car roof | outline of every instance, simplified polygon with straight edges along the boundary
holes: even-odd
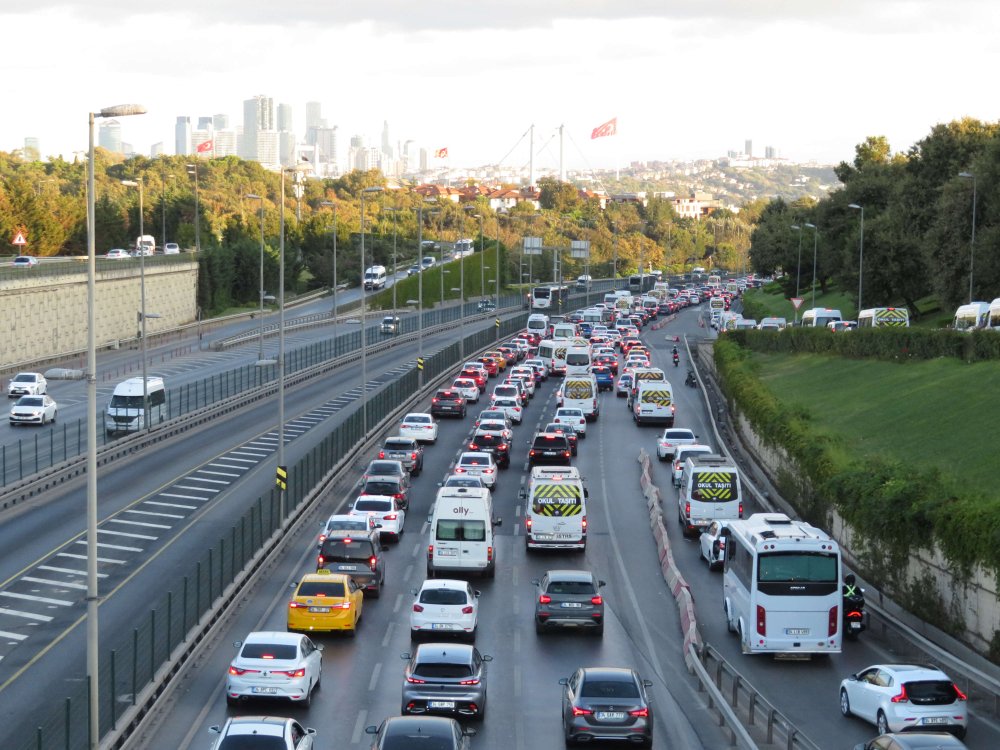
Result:
[[[907,679],[949,679],[944,672],[936,668],[925,665],[903,664],[878,664],[871,667],[882,669],[893,673]]]
[[[323,574],[317,573],[306,574],[301,577],[299,583],[312,582],[337,582],[347,584],[347,579],[351,576],[341,573],[328,573]]]
[[[453,737],[455,730],[454,726],[457,721],[449,717],[437,716],[391,716],[386,719],[384,736],[397,736],[426,735],[436,737]]]
[[[223,736],[244,735],[262,735],[280,737],[284,736],[287,723],[293,720],[282,717],[264,716],[240,716],[230,718],[222,732]]]
[[[406,421],[412,418],[419,418],[424,421],[433,421],[432,415],[428,413],[423,413],[416,412],[412,413],[409,413],[404,416],[403,421]]]
[[[280,631],[256,631],[250,633],[244,638],[243,643],[269,643],[278,644],[297,645],[302,637],[300,634]]]
[[[465,591],[469,585],[468,581],[453,579],[425,579],[420,590],[433,589],[449,589]]]
[[[585,667],[581,669],[584,674],[584,679],[608,681],[621,682],[635,682],[637,679],[637,675],[632,669],[626,668],[598,667]]]
[[[418,646],[415,657],[420,663],[471,663],[474,646],[470,644],[442,643],[425,643]]]

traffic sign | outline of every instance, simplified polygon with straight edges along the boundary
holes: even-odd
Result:
[[[500,318],[495,318],[495,327],[498,328],[500,327],[501,322]]]
[[[789,299],[793,305],[795,310],[799,309],[804,300],[803,298],[794,297]]]
[[[18,246],[23,246],[27,244],[27,233],[26,228],[22,226],[17,229],[11,244]]]

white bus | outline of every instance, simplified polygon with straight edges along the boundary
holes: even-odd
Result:
[[[862,310],[858,315],[858,328],[873,327],[909,327],[909,314],[907,308],[882,307]]]
[[[548,309],[560,307],[565,307],[568,299],[568,287],[564,285],[549,285],[533,287],[531,297],[531,305],[532,309]]]
[[[707,286],[713,289],[721,289],[721,276],[716,274],[708,275]]]
[[[724,606],[729,630],[738,634],[744,654],[804,655],[840,653],[842,642],[842,617],[841,558],[839,545],[824,532],[806,523],[792,520],[783,514],[757,513],[744,520],[729,520],[723,533],[725,545],[724,576]]]

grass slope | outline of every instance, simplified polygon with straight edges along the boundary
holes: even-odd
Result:
[[[423,301],[425,309],[432,307],[441,300],[442,279],[441,274],[445,271],[444,284],[444,300],[457,300],[460,292],[450,291],[458,287],[463,274],[462,260],[453,260],[441,265],[436,265],[426,270],[420,275],[414,275],[398,281],[396,294],[397,306],[402,309],[408,299],[418,299],[420,276],[423,275]],[[489,283],[495,279],[495,264],[496,249],[487,247],[484,254],[477,252],[464,258],[464,287],[466,300],[480,300],[484,280],[486,297],[492,297],[495,291],[495,283]],[[387,310],[392,308],[392,287],[368,298],[369,309],[378,309]],[[506,290],[501,287],[501,295]]]

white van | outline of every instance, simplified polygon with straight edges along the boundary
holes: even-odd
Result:
[[[800,325],[806,327],[826,328],[828,323],[833,322],[842,321],[843,319],[840,311],[836,309],[816,307],[805,311],[802,316]]]
[[[743,508],[738,466],[721,455],[692,455],[687,458],[683,469],[678,497],[678,517],[685,535],[696,535],[714,520],[729,520],[742,518]]]
[[[136,432],[164,421],[167,417],[167,409],[164,382],[162,377],[148,377],[146,381],[146,398],[148,399],[149,411],[148,419],[144,419],[143,390],[143,378],[135,377],[119,383],[115,388],[105,412],[105,429],[108,436],[119,433]]]
[[[595,421],[599,416],[598,388],[595,377],[589,373],[568,375],[559,389],[557,403],[559,407],[577,408],[582,411],[587,421]]]
[[[909,327],[909,313],[906,307],[883,307],[863,310],[859,312],[857,324],[859,328],[878,327]]]
[[[992,301],[989,308],[989,319],[986,327],[990,329],[1000,329],[1000,297]]]
[[[672,388],[669,382],[664,380],[635,379],[636,386],[635,395],[632,401],[632,417],[637,424],[652,423],[662,423],[669,427],[673,426],[676,408],[673,402]]]
[[[954,330],[966,331],[970,331],[986,327],[988,324],[990,312],[990,304],[982,301],[978,301],[963,305],[957,309],[954,319],[953,326]]]
[[[526,326],[527,330],[544,338],[547,336],[549,324],[549,317],[543,314],[532,314],[528,316]]]
[[[527,550],[542,549],[573,549],[581,552],[585,550],[587,538],[587,517],[586,500],[588,496],[577,467],[546,467],[533,467],[528,488],[521,488],[518,495],[525,503],[525,537]]]
[[[381,289],[385,288],[387,276],[385,267],[380,265],[375,265],[366,269],[364,276],[364,289],[367,291]]]
[[[588,344],[581,345],[577,342],[573,342],[566,348],[566,373],[567,377],[577,375],[589,375],[591,363],[592,365],[590,348]]]
[[[571,339],[577,337],[577,329],[575,324],[562,322],[552,326],[552,340]]]
[[[491,578],[495,576],[496,566],[496,549],[493,527],[502,523],[502,519],[493,517],[492,497],[489,489],[466,487],[442,487],[438,492],[432,514],[430,528],[430,540],[427,553],[427,577],[431,578],[440,572],[454,571],[479,574]]]

